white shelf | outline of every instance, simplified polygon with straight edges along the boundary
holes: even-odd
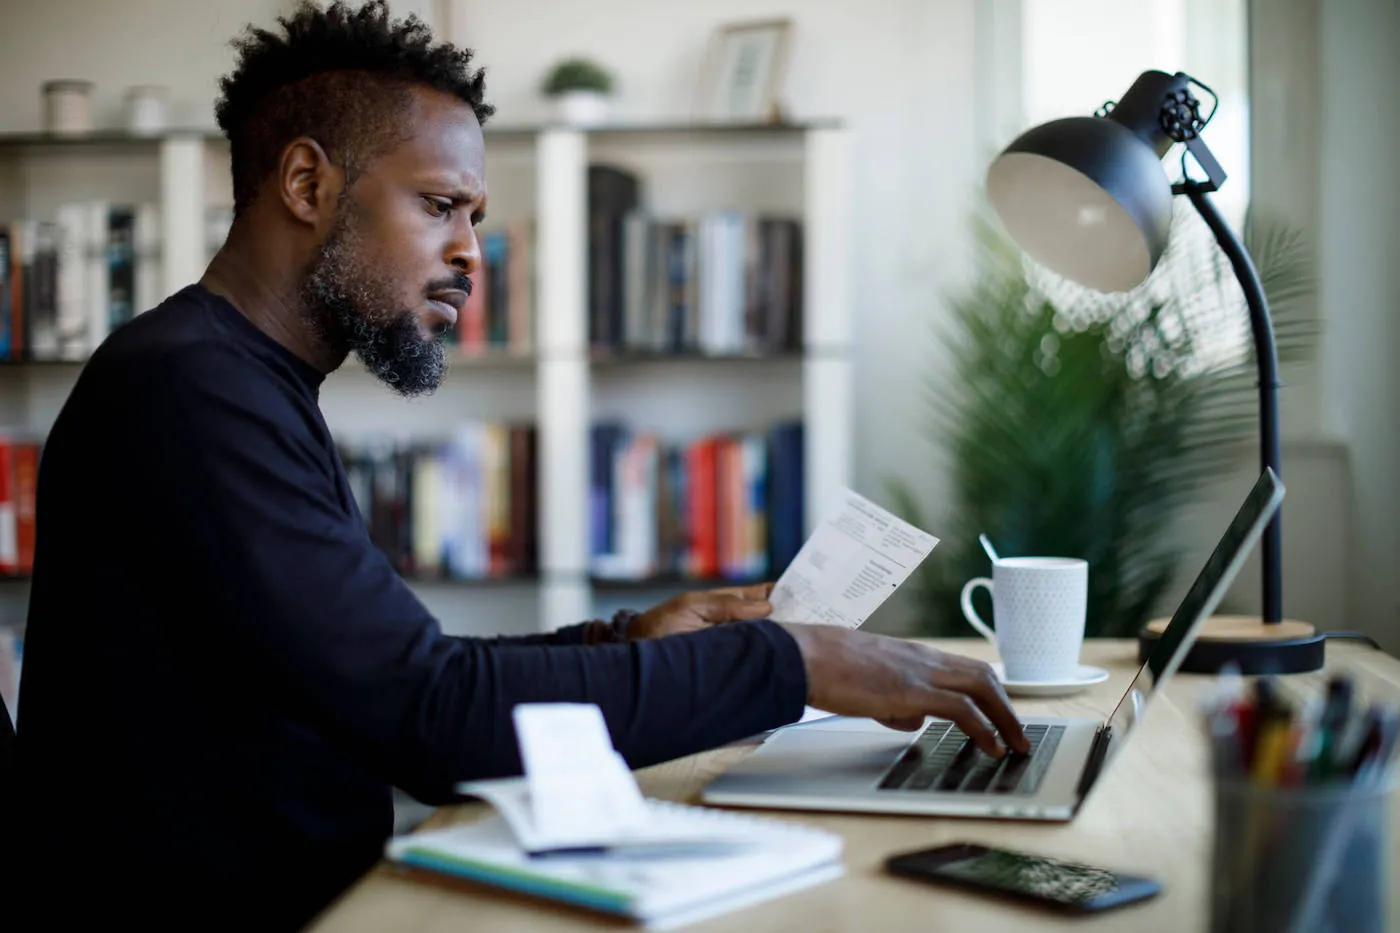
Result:
[[[538,425],[539,575],[533,579],[482,585],[414,583],[450,631],[484,634],[557,628],[605,612],[631,597],[653,599],[692,585],[675,578],[619,585],[589,581],[589,425],[600,416],[617,417],[678,440],[714,430],[764,429],[780,418],[800,417],[805,427],[805,519],[808,530],[852,474],[852,403],[849,132],[834,124],[737,126],[672,124],[642,127],[490,127],[487,132],[492,222],[532,216],[536,223],[535,352],[525,357],[459,361],[437,394],[410,402],[396,397],[351,360],[322,389],[322,407],[336,435],[440,433],[462,418],[531,419]],[[590,160],[622,165],[645,179],[648,207],[661,215],[727,208],[800,214],[803,224],[803,349],[769,358],[714,358],[590,353],[587,334],[586,181]],[[209,130],[188,130],[150,139],[103,133],[78,141],[36,136],[0,136],[0,211],[49,201],[63,192],[23,190],[44,177],[14,166],[69,161],[91,174],[93,165],[123,165],[159,193],[165,294],[200,278],[209,258],[205,235],[205,208],[232,202],[227,180],[227,146]],[[72,364],[0,366],[0,413],[35,430],[46,430],[79,369]],[[95,181],[122,193],[120,177]]]

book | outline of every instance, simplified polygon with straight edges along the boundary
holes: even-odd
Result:
[[[532,856],[519,840],[508,818],[500,811],[478,822],[396,837],[387,844],[387,857],[393,862],[630,919],[649,929],[670,929],[797,891],[841,876],[843,840],[836,834],[787,822],[649,799],[644,803],[647,820],[634,845]]]
[[[386,434],[337,438],[337,446],[355,501],[372,540],[403,575],[416,579],[503,579],[534,574],[538,566],[537,428],[529,423],[463,421],[449,435],[410,440]]]
[[[803,349],[802,220],[794,217],[721,209],[678,215],[659,212],[645,205],[639,191],[626,191],[599,166],[590,170],[588,257],[589,284],[588,319],[590,345],[594,350],[720,356],[794,352]]]
[[[497,812],[480,822],[394,837],[385,846],[390,861],[633,919],[654,930],[672,928],[831,879],[843,873],[841,836],[794,823],[644,798],[622,756],[614,748],[601,710],[594,704],[536,703],[515,705],[512,715],[525,773],[523,777],[459,783],[456,791],[488,800]]]
[[[648,430],[637,430],[612,420],[590,426],[590,572],[599,579],[640,580],[656,577],[711,581],[755,582],[784,570],[798,551],[804,526],[802,422],[783,420],[767,431],[743,430],[710,433],[690,440],[676,440]]]

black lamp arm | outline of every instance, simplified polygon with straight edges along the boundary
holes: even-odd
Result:
[[[1209,182],[1196,182],[1187,180],[1174,185],[1173,192],[1186,195],[1212,232],[1218,244],[1228,258],[1246,299],[1253,338],[1258,371],[1260,434],[1260,471],[1268,467],[1281,477],[1277,393],[1279,385],[1277,356],[1272,323],[1266,298],[1256,269],[1242,243],[1229,227],[1208,195],[1216,187]],[[1276,513],[1265,531],[1262,541],[1263,616],[1265,623],[1279,623],[1282,619],[1281,570],[1281,513]]]

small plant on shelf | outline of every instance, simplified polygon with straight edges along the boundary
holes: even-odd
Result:
[[[556,102],[561,119],[570,124],[583,125],[595,125],[604,121],[608,115],[615,82],[611,73],[595,61],[582,57],[571,57],[557,62],[547,73],[541,85],[541,92],[543,96]]]

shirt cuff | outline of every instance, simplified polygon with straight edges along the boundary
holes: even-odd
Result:
[[[583,644],[605,644],[627,642],[631,622],[638,615],[635,611],[623,609],[616,612],[610,620],[592,620],[581,625]]]
[[[760,629],[774,648],[775,656],[772,675],[774,679],[779,706],[778,713],[780,720],[774,727],[798,721],[805,712],[809,690],[806,667],[800,648],[790,633],[780,624],[767,619],[745,623]]]

